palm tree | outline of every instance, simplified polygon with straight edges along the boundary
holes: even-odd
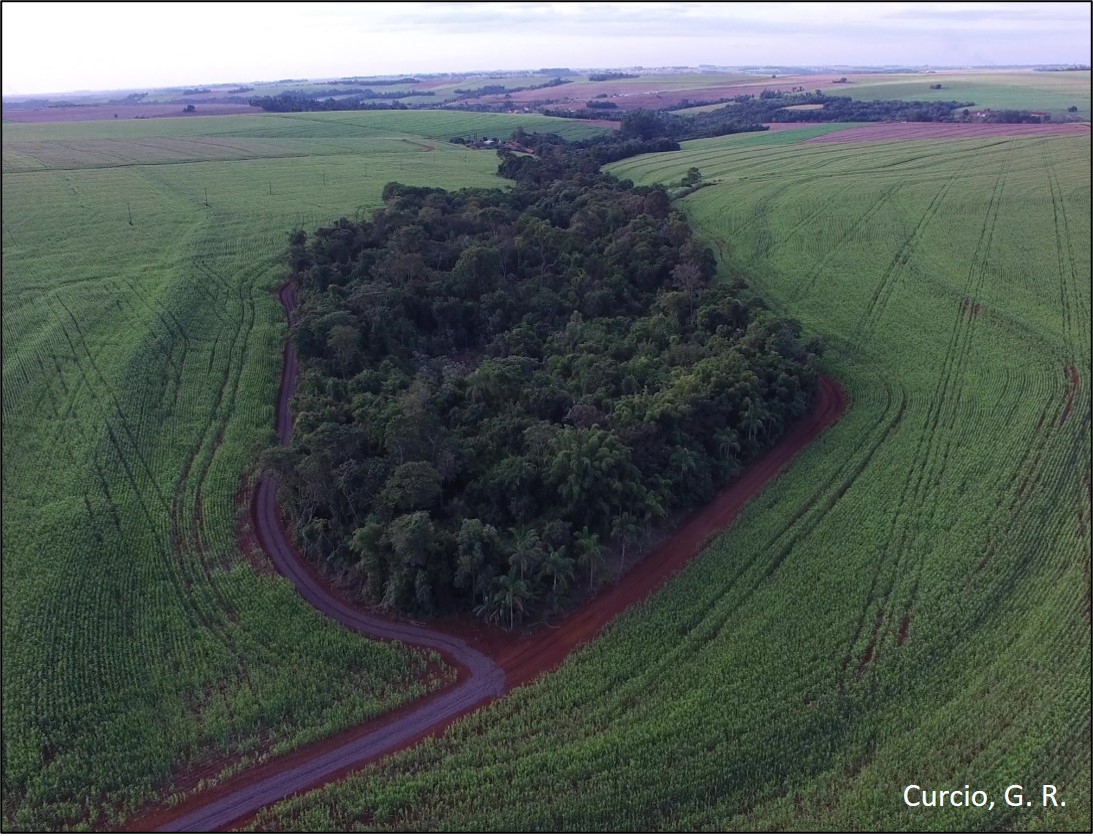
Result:
[[[732,427],[726,427],[716,432],[714,436],[720,458],[718,463],[719,472],[723,474],[723,478],[732,478],[740,471],[740,462],[739,455],[741,451],[740,439],[738,434]]]
[[[715,440],[718,446],[718,450],[721,456],[727,459],[731,458],[735,459],[740,450],[739,438],[735,430],[730,427],[725,427],[715,433]]]
[[[495,624],[500,623],[501,617],[503,610],[500,600],[491,595],[487,594],[484,598],[483,603],[474,608],[474,613],[478,616],[484,618],[488,623]]]
[[[573,576],[574,560],[566,554],[566,548],[552,549],[540,567],[540,579],[549,574],[552,578],[552,591],[556,598],[560,586],[563,592],[567,587]]]
[[[488,603],[490,583],[494,572],[494,556],[499,552],[499,537],[495,528],[476,519],[464,519],[457,540],[458,547],[456,569],[453,579],[457,588],[471,587],[472,600],[476,600],[481,596],[483,602]]]
[[[586,525],[576,539],[578,548],[580,552],[580,562],[587,565],[589,569],[589,587],[594,588],[594,574],[597,567],[602,567],[603,551],[599,536],[591,532]]]
[[[741,427],[747,430],[749,438],[754,441],[758,432],[764,428],[765,422],[769,416],[762,403],[756,398],[746,397],[743,404],[744,410],[741,419]]]
[[[627,547],[640,537],[642,529],[637,518],[631,512],[624,512],[614,518],[612,525],[612,536],[621,542],[620,573],[624,564]]]
[[[644,520],[647,525],[665,518],[667,515],[667,509],[661,494],[654,490],[648,490],[645,497]]]
[[[680,474],[680,483],[683,483],[688,473],[694,473],[698,465],[698,457],[694,450],[686,446],[681,445],[674,448],[670,457],[670,461],[672,465],[679,468]]]
[[[525,574],[530,575],[543,560],[544,554],[542,543],[535,528],[531,527],[509,528],[513,538],[513,551],[509,559],[510,566],[516,569],[520,579],[524,578]]]
[[[521,578],[515,578],[510,575],[503,575],[494,580],[494,591],[490,601],[495,603],[501,612],[507,608],[509,615],[510,629],[514,628],[516,611],[523,615],[525,603],[529,597],[529,590],[527,584]]]

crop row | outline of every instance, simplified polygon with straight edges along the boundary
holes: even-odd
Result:
[[[113,160],[156,163],[159,152],[233,146],[212,155],[232,154],[250,140],[223,140],[209,133],[263,120],[226,118],[177,125],[175,139],[160,125],[6,126],[4,151],[21,148],[71,169],[5,172],[3,187],[4,280],[3,413],[3,707],[5,828],[59,829],[94,822],[114,825],[142,805],[190,790],[196,782],[359,723],[441,683],[424,653],[364,641],[326,622],[299,599],[249,543],[237,541],[237,526],[245,526],[247,476],[261,447],[271,441],[285,319],[273,291],[283,278],[288,232],[297,225],[311,227],[377,204],[384,183],[401,177],[414,184],[490,185],[496,161],[451,147],[431,154],[398,138],[350,139],[339,151],[321,136],[294,138],[290,157],[95,168]],[[309,140],[323,156],[307,156]]]
[[[556,672],[457,724],[446,734],[329,787],[265,810],[253,826],[322,831],[367,827],[400,830],[841,830],[1088,829],[1090,808],[1089,473],[1090,425],[1089,252],[1089,139],[1030,139],[850,148],[751,143],[731,138],[620,163],[615,170],[640,182],[676,183],[692,165],[714,184],[693,192],[681,204],[720,255],[726,275],[745,276],[775,306],[826,337],[829,370],[846,384],[853,402],[847,415],[746,509],[741,519],[652,600],[624,616]],[[972,780],[999,801],[994,811],[912,810],[901,802],[905,784],[957,788]],[[1062,786],[1067,807],[1016,811],[1001,803],[1001,790],[1014,782]]]

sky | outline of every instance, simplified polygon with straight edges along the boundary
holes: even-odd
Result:
[[[302,78],[567,67],[588,68],[719,65],[730,66],[973,66],[1090,63],[1090,3],[391,3],[209,3],[2,3],[2,74],[4,95],[119,89]]]

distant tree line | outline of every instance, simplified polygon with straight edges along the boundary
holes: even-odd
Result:
[[[588,76],[589,81],[594,82],[598,82],[634,78],[638,78],[640,75],[622,72],[603,72],[599,73],[593,73]]]
[[[608,118],[619,118],[619,132],[573,145],[578,148],[594,144],[600,147],[595,153],[601,164],[652,151],[679,150],[678,142],[692,139],[767,130],[765,126],[757,122],[734,118],[722,119],[701,119],[697,117],[681,117],[667,111],[629,110],[617,117],[613,114]],[[606,115],[598,110],[581,109],[575,110],[548,108],[542,111],[544,115],[561,118],[602,120]],[[642,145],[638,143],[652,143],[656,145]],[[627,154],[624,148],[632,149]]]
[[[337,99],[331,97],[321,98],[313,94],[298,92],[285,92],[271,96],[254,97],[248,100],[249,105],[271,112],[347,111],[364,110],[409,109],[409,106],[398,100],[404,97],[423,96],[433,96],[433,91],[422,91],[377,93],[371,90],[362,90],[361,94]],[[367,99],[381,99],[377,102]]]
[[[733,118],[758,119],[762,121],[801,122],[869,122],[884,121],[939,122],[953,121],[955,110],[970,106],[969,102],[950,101],[946,102],[934,102],[887,100],[856,100],[852,98],[814,94],[797,94],[791,97],[775,95],[738,101],[730,109],[733,113]],[[786,108],[796,104],[820,104],[821,108],[796,110]],[[699,114],[694,118],[716,119],[721,110]],[[787,97],[791,104],[786,103]]]
[[[623,113],[620,122],[620,136],[624,139],[648,140],[666,138],[678,141],[765,129],[763,122],[871,122],[882,121],[937,122],[978,121],[990,122],[1033,123],[1050,120],[1050,116],[1015,110],[985,111],[978,115],[972,114],[970,102],[870,101],[856,101],[848,97],[829,96],[820,92],[783,94],[776,91],[763,91],[759,96],[745,95],[737,96],[729,106],[691,115],[682,115],[667,111],[633,110]],[[585,108],[580,110],[546,109],[544,114],[559,117],[594,119],[603,118],[603,114],[594,109]],[[813,109],[790,109],[801,104],[821,105]]]
[[[951,122],[971,120],[1009,122],[1043,122],[1039,114],[1017,110],[989,111],[980,117],[974,117],[968,109],[974,106],[973,102],[948,101],[936,102],[889,100],[855,100],[849,97],[827,95],[818,90],[814,92],[782,93],[772,90],[763,90],[758,97],[746,94],[735,97],[731,106],[687,117],[698,123],[710,126],[724,122],[865,122],[888,121],[925,122]],[[821,105],[814,109],[788,109],[798,105]]]
[[[1051,121],[1051,114],[1040,114],[1021,110],[1006,109],[997,111],[991,110],[982,111],[977,117],[968,113],[964,113],[964,120],[969,121],[973,120],[988,123],[1018,123],[1033,124]]]
[[[759,95],[745,94],[717,103],[727,103],[725,107],[691,115],[683,115],[669,111],[632,110],[622,115],[620,127],[625,136],[646,139],[666,137],[682,140],[721,135],[743,131],[763,130],[762,124],[772,122],[865,122],[888,121],[923,122],[954,122],[969,121],[1019,123],[1036,123],[1050,120],[1050,115],[1010,109],[972,113],[973,103],[956,101],[934,102],[887,100],[855,100],[850,97],[830,96],[819,91],[784,93],[774,90],[764,90]],[[581,109],[548,108],[543,110],[544,115],[569,118],[602,119],[605,105],[590,101]],[[801,105],[820,105],[809,109],[792,109]],[[682,109],[683,101],[672,109]]]
[[[594,120],[617,120],[621,118],[618,113],[604,113],[602,106],[593,106],[593,110],[586,107],[574,109],[562,107],[543,106],[539,112],[546,116],[558,118]]]
[[[479,97],[489,95],[493,95],[526,89],[522,87],[508,89],[504,84],[489,84],[476,88],[456,88],[452,91],[455,95],[465,97]]]
[[[803,344],[798,324],[767,311],[743,285],[714,282],[715,262],[661,189],[637,189],[601,173],[591,148],[520,133],[516,141],[538,150],[535,157],[500,152],[500,173],[518,180],[513,190],[445,190],[388,184],[382,208],[366,221],[342,220],[309,236],[298,230],[291,239],[291,262],[302,292],[294,336],[301,365],[291,445],[270,451],[265,464],[281,475],[282,495],[303,552],[329,573],[356,584],[362,597],[391,611],[422,614],[463,609],[508,626],[564,607],[575,590],[595,586],[609,574],[608,555],[624,560],[656,522],[676,510],[707,501],[808,409],[815,388],[817,344]]]
[[[503,84],[489,84],[476,88],[458,88],[453,91],[456,97],[463,99],[476,98],[485,96],[519,92],[529,90],[546,89],[571,83],[572,79],[564,79],[560,77],[555,77],[540,84],[526,85],[514,87],[508,87]]]
[[[354,97],[360,99],[395,99],[417,97],[434,97],[436,92],[429,90],[417,91],[413,90],[405,91],[386,91],[378,92],[366,87],[348,87],[346,88],[338,88],[328,91],[324,91],[320,96],[325,97]],[[298,91],[291,92],[300,92],[304,95],[311,95],[318,98],[320,94],[309,94]]]
[[[410,77],[406,77],[387,79],[367,77],[349,77],[336,80],[322,82],[327,85],[350,84],[366,84],[372,87],[381,86],[407,85],[421,83],[418,78]]]

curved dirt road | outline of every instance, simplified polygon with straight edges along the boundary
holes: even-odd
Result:
[[[369,615],[337,597],[292,546],[276,503],[276,485],[270,477],[260,478],[252,507],[255,529],[262,548],[305,600],[346,627],[373,638],[396,640],[435,650],[460,673],[457,684],[335,738],[308,747],[243,774],[210,791],[189,798],[177,807],[132,822],[133,829],[192,832],[222,829],[275,801],[320,785],[442,729],[458,717],[557,666],[573,648],[595,637],[616,614],[647,596],[699,552],[708,538],[723,529],[755,494],[799,452],[842,415],[848,400],[838,383],[823,377],[813,409],[761,459],[753,464],[707,506],[689,517],[679,530],[635,566],[627,575],[570,614],[555,628],[522,638],[509,636],[490,642],[492,659],[458,635]],[[284,348],[284,365],[276,419],[278,441],[287,443],[292,429],[289,407],[298,367],[291,341]],[[296,287],[290,283],[281,288],[280,298],[291,321],[296,302]]]

